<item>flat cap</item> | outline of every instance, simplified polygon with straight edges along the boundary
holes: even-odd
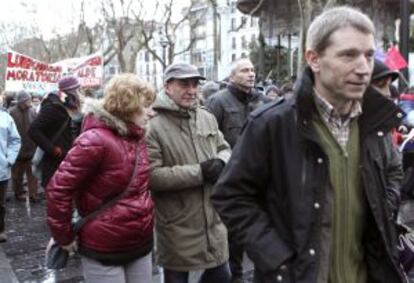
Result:
[[[195,78],[203,80],[205,80],[205,77],[201,76],[201,75],[195,66],[185,63],[174,63],[167,67],[164,73],[164,82],[167,82],[172,79],[184,79]]]

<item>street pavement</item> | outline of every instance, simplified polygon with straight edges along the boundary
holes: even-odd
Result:
[[[24,202],[19,202],[15,200],[10,188],[7,193],[8,200],[6,203],[6,229],[8,238],[7,242],[0,244],[0,283],[76,283],[85,282],[82,275],[79,256],[76,255],[70,259],[66,268],[59,271],[50,270],[45,267],[45,249],[50,237],[46,221],[46,202],[43,197],[39,203],[31,204],[28,201]],[[153,278],[153,283],[162,283],[162,273],[159,268],[154,267]],[[244,269],[249,270],[245,277],[251,277],[251,273],[252,265],[250,261],[246,260]],[[200,272],[193,272],[190,277],[190,283],[197,282]],[[250,278],[245,282],[251,282]]]

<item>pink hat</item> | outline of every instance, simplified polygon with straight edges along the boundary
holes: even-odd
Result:
[[[72,76],[63,76],[58,82],[58,89],[64,92],[70,92],[79,88],[80,87],[80,83],[78,79],[76,77]]]

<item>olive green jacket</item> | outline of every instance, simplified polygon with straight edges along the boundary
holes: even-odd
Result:
[[[158,263],[165,268],[178,271],[185,271],[217,267],[228,260],[227,230],[212,205],[210,199],[214,187],[204,181],[199,163],[212,158],[219,158],[225,162],[229,159],[231,152],[230,147],[219,130],[215,117],[207,110],[198,106],[188,110],[181,109],[164,93],[159,93],[153,107],[157,114],[151,119],[147,139],[149,158],[151,163],[150,186],[155,204],[156,218],[156,250]]]

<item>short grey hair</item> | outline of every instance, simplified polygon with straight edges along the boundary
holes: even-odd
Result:
[[[306,41],[306,49],[310,49],[315,51],[320,54],[324,52],[327,47],[331,44],[330,37],[335,31],[345,27],[352,27],[363,33],[375,35],[375,28],[373,23],[367,15],[356,9],[346,6],[337,7],[326,10],[314,19],[308,29]]]
[[[239,66],[240,64],[241,63],[247,61],[253,64],[251,60],[248,58],[240,58],[238,59],[237,59],[231,63],[230,68],[230,76],[234,74]]]

